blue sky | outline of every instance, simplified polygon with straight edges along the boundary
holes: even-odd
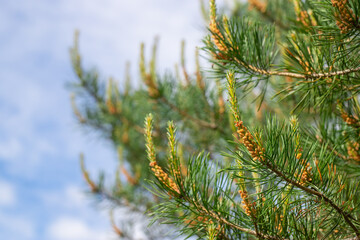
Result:
[[[79,169],[78,158],[80,152],[84,152],[89,170],[95,176],[100,169],[112,174],[116,161],[116,155],[109,144],[92,134],[86,134],[80,130],[72,114],[69,98],[70,93],[64,86],[75,79],[70,64],[68,50],[72,43],[74,30],[80,30],[80,47],[86,66],[96,66],[105,77],[112,76],[121,83],[124,75],[124,68],[126,61],[132,61],[132,71],[136,76],[140,41],[147,43],[149,51],[155,35],[160,36],[159,57],[159,68],[163,70],[171,68],[179,61],[180,41],[184,38],[187,42],[187,53],[190,70],[195,47],[201,43],[203,21],[200,16],[199,1],[191,0],[39,0],[0,0],[0,238],[16,240],[78,240],[113,239],[106,212],[96,208],[93,202],[82,193],[86,188]]]

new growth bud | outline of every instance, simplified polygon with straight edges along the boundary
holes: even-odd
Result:
[[[350,31],[356,24],[356,18],[354,12],[349,8],[348,4],[348,0],[331,0],[333,7],[337,10],[335,13],[336,23],[342,33],[344,34]]]

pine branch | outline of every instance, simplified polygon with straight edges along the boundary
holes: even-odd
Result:
[[[261,147],[259,143],[254,140],[254,138],[247,128],[244,126],[238,115],[236,93],[235,94],[234,76],[232,72],[229,72],[227,76],[228,84],[228,88],[230,100],[230,106],[234,115],[235,123],[237,130],[242,142],[251,155],[251,157],[254,161],[258,161],[265,166],[279,177],[285,181],[302,190],[311,195],[314,195],[319,198],[323,200],[327,203],[343,217],[348,225],[353,229],[358,238],[360,238],[360,232],[350,219],[354,218],[348,213],[344,211],[332,201],[329,197],[322,193],[316,190],[307,187],[301,182],[296,181],[288,177],[275,166],[266,160],[266,156],[264,155],[265,149]],[[299,159],[303,153],[299,153]]]
[[[304,74],[300,74],[288,72],[269,71],[259,69],[255,69],[257,72],[262,74],[269,75],[283,76],[290,77],[307,79],[312,78],[312,79],[321,78],[331,77],[338,76],[346,75],[351,73],[358,72],[360,71],[360,67],[356,67],[358,68],[353,68],[334,72],[324,73],[318,73]],[[264,74],[263,70],[264,71],[266,72]]]
[[[192,201],[191,199],[187,198],[185,199],[190,203],[194,203],[195,207],[202,211],[203,211],[213,218],[220,222],[229,226],[233,228],[249,234],[263,239],[276,240],[287,240],[285,239],[276,237],[264,234],[260,232],[257,232],[251,229],[244,228],[235,224],[230,222],[224,218],[220,216],[217,213],[207,209],[203,206],[199,204]]]
[[[325,73],[319,73],[303,74],[288,72],[270,71],[265,69],[261,69],[252,65],[248,64],[245,63],[238,59],[235,59],[236,62],[249,69],[250,70],[262,75],[271,76],[280,76],[297,78],[304,79],[314,79],[331,77],[338,76],[346,75],[351,73],[360,72],[360,67],[342,70],[333,72]]]
[[[167,105],[173,110],[176,112],[177,112],[182,116],[194,122],[200,126],[203,127],[221,131],[218,126],[214,123],[210,123],[201,119],[196,118],[189,114],[185,111],[182,110],[175,105],[168,101],[165,97],[161,97],[160,100]]]
[[[152,116],[151,114],[146,117],[145,122],[145,131],[146,145],[148,157],[152,170],[162,186],[171,191],[167,191],[167,193],[170,197],[174,197],[180,202],[186,201],[190,204],[194,205],[196,209],[198,209],[199,213],[204,213],[210,217],[216,220],[220,223],[228,225],[230,227],[260,238],[264,239],[277,240],[284,239],[265,234],[260,232],[256,226],[256,231],[236,225],[223,217],[217,212],[207,208],[202,204],[195,198],[189,195],[185,188],[184,183],[188,181],[182,177],[180,173],[180,168],[179,159],[176,152],[176,144],[175,135],[176,129],[173,123],[171,122],[168,123],[168,128],[169,158],[170,171],[172,172],[172,177],[163,171],[161,167],[157,166],[155,150],[151,134],[152,130]],[[202,167],[207,168],[203,164]],[[173,177],[175,181],[171,178]]]
[[[265,162],[265,165],[273,172],[279,177],[291,184],[311,195],[314,195],[323,200],[327,203],[341,215],[345,220],[348,225],[352,228],[355,233],[357,237],[357,239],[360,239],[360,232],[350,219],[354,219],[350,214],[344,211],[338,206],[328,197],[322,193],[318,192],[319,191],[304,186],[300,184],[300,183],[289,178],[283,173],[280,171],[274,166],[268,162]]]

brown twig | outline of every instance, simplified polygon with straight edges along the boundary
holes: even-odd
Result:
[[[322,78],[337,76],[340,76],[360,71],[360,67],[349,69],[338,71],[326,73],[319,73],[303,74],[288,72],[269,71],[257,68],[252,66],[253,65],[248,65],[248,69],[249,68],[254,71],[264,75],[268,75],[283,76],[297,78],[306,79],[313,78],[311,79]],[[240,61],[240,64],[245,65],[241,63]]]
[[[332,200],[322,193],[321,193],[316,190],[307,187],[302,185],[298,182],[291,179],[286,176],[274,166],[268,162],[264,163],[268,168],[269,169],[278,176],[287,182],[308,193],[309,194],[314,195],[323,200],[327,203],[343,217],[346,222],[354,231],[357,237],[357,239],[360,239],[360,233],[356,226],[354,225],[350,219],[352,216],[348,213],[344,211],[332,201]]]
[[[249,234],[263,239],[276,240],[282,239],[282,238],[280,238],[268,235],[258,232],[255,231],[251,229],[244,228],[233,223],[232,223],[225,219],[221,217],[216,213],[207,209],[203,206],[195,202],[193,202],[195,206],[195,207],[204,212],[213,218],[220,222],[229,226],[233,228]],[[191,200],[188,202],[192,202]],[[285,239],[283,239],[283,240],[287,240]]]

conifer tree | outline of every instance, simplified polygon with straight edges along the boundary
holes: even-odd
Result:
[[[178,235],[206,239],[360,239],[360,106],[359,102],[360,80],[360,2],[356,0],[250,0],[246,3],[238,1],[231,10],[217,11],[215,0],[209,0],[209,8],[203,7],[203,12],[208,12],[208,32],[200,51],[211,64],[201,70],[198,59],[200,50],[196,50],[196,71],[193,75],[187,71],[182,49],[181,62],[175,74],[162,74],[156,71],[156,42],[153,47],[150,61],[146,61],[144,44],[141,45],[139,67],[142,86],[133,87],[129,75],[121,87],[110,79],[105,85],[95,71],[83,69],[77,43],[71,50],[72,63],[78,80],[72,85],[75,92],[73,104],[74,112],[83,127],[97,131],[112,142],[119,153],[119,166],[113,186],[107,187],[91,178],[82,163],[83,174],[93,193],[118,205],[149,214],[154,222],[172,225]],[[122,238],[127,234],[114,223],[114,229]]]

